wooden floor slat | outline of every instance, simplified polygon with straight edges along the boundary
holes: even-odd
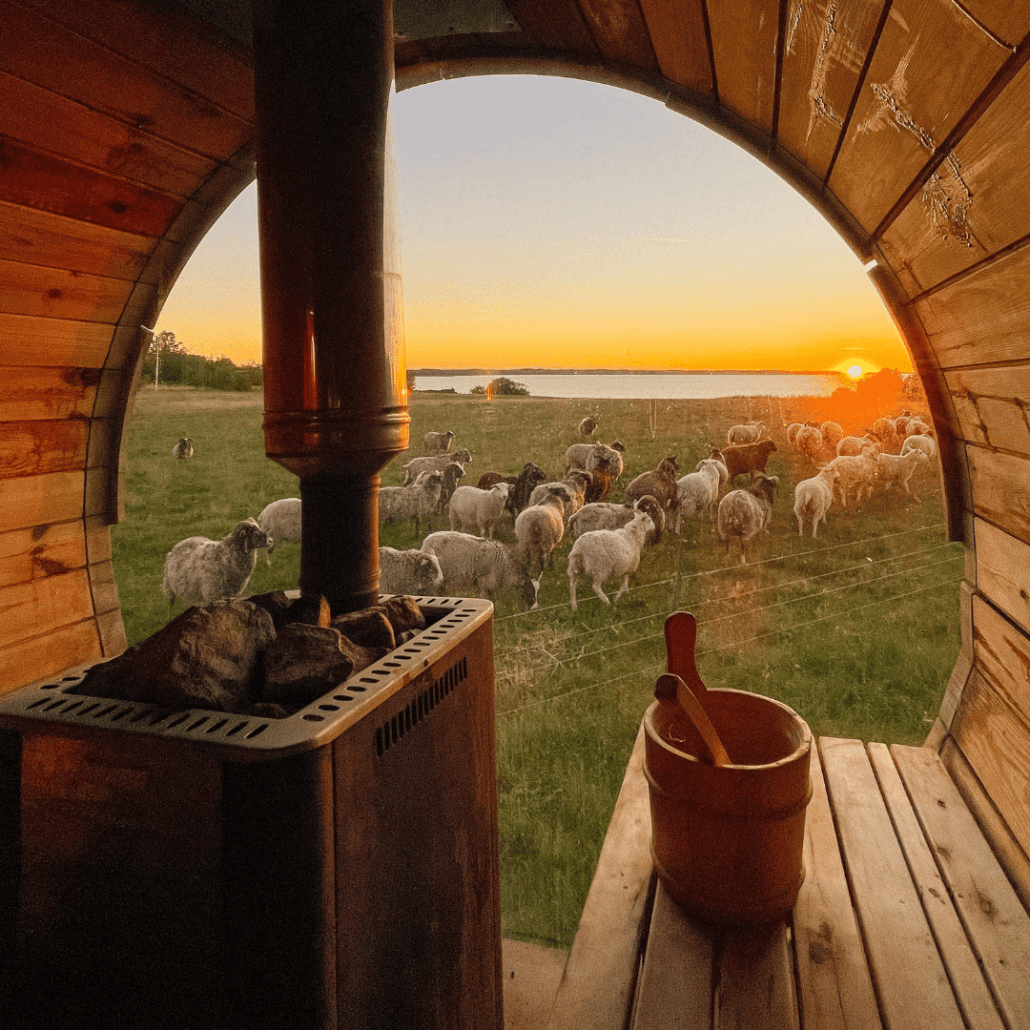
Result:
[[[831,803],[836,816],[841,846],[870,962],[881,1011],[890,1030],[964,1030],[965,1025],[868,758],[862,742],[821,737],[819,744]]]
[[[925,749],[894,746],[890,749],[926,835],[931,842],[942,875],[1006,1021],[1012,1029],[1030,1027],[1030,918],[937,755]]]
[[[826,1030],[881,1030],[881,1023],[866,957],[841,858],[832,814],[818,757],[812,754],[812,798],[807,809],[804,859],[806,874],[793,914],[794,943],[797,954],[798,987],[805,1026]]]
[[[633,1030],[709,1030],[712,1025],[712,996],[714,963],[712,935],[708,927],[688,915],[670,899],[663,886],[659,884],[656,891],[647,946],[639,987]]]
[[[716,1030],[739,1030],[752,1027],[761,1027],[765,1030],[799,1030],[799,1018],[793,972],[794,960],[786,920],[762,926],[730,928],[722,932],[722,948],[719,957],[714,1012]]]
[[[898,837],[950,979],[957,1000],[970,1030],[1004,1030],[1004,1026],[946,886],[941,877],[888,747],[884,744],[870,743],[867,749]]]

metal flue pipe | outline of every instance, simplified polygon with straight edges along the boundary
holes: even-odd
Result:
[[[266,455],[299,476],[303,506],[300,586],[303,593],[323,593],[336,613],[374,604],[378,589],[378,472],[408,445],[410,419],[406,403],[396,206],[389,135],[389,107],[394,80],[391,0],[254,0],[254,60],[258,134],[257,161],[261,266]]]

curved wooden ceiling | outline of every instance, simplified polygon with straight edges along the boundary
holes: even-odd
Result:
[[[1016,652],[1030,668],[1030,605],[1024,573],[1030,558],[1030,0],[437,0],[396,0],[396,77],[400,89],[451,76],[498,72],[580,76],[640,91],[732,138],[789,181],[829,218],[864,262],[908,342],[931,401],[942,448],[952,537],[967,541],[966,644],[945,709],[970,713],[977,769],[1001,807],[1019,811],[1028,775],[977,751],[975,740],[1030,724],[1030,692],[995,656]],[[0,690],[122,649],[124,640],[110,560],[108,524],[117,518],[118,451],[146,334],[189,254],[227,205],[254,176],[254,112],[249,0],[0,0],[0,550],[0,597],[7,615],[0,641]],[[958,704],[958,690],[976,681],[975,699]],[[1030,851],[1030,826],[1023,815],[1021,844]]]

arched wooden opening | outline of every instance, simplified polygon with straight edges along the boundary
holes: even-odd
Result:
[[[950,535],[968,548],[962,613],[964,645],[942,707],[935,740],[949,764],[983,787],[983,820],[1024,870],[1030,850],[1027,755],[1030,746],[1030,594],[1025,570],[1030,566],[1030,187],[1025,158],[1030,142],[1030,7],[1005,0],[875,0],[844,2],[699,0],[673,5],[660,0],[466,0],[420,18],[417,4],[396,2],[398,86],[485,71],[573,74],[642,91],[716,128],[760,156],[830,217],[863,260],[904,334],[931,402],[945,470]],[[6,615],[0,637],[0,690],[5,691],[68,667],[118,653],[125,644],[109,555],[109,525],[118,518],[118,450],[146,335],[181,266],[205,231],[254,173],[253,75],[247,2],[2,0],[0,215],[0,394],[3,398],[0,503],[0,589]]]

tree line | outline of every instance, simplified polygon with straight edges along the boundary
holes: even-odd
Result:
[[[212,358],[189,353],[184,343],[176,338],[175,333],[168,329],[153,336],[141,369],[141,382],[157,385],[182,385],[237,392],[246,392],[263,387],[263,367],[257,363],[237,365],[227,357]]]

